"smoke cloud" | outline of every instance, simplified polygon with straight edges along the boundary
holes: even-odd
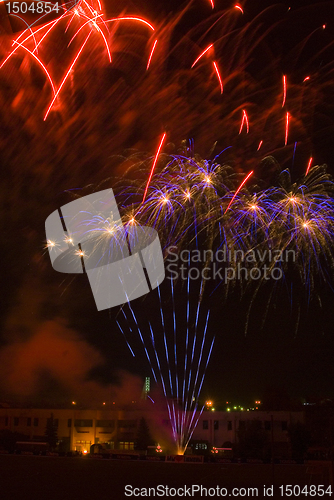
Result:
[[[118,372],[119,385],[104,385],[92,379],[92,371],[100,368],[107,369],[105,359],[95,348],[79,336],[77,332],[67,327],[63,320],[54,320],[42,323],[29,338],[17,339],[3,347],[0,353],[0,390],[3,397],[28,402],[38,401],[41,403],[46,401],[56,403],[75,400],[84,406],[100,405],[104,402],[114,402],[123,405],[140,398],[143,382],[140,378],[125,372]]]

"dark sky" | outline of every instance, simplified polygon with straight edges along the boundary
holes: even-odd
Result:
[[[146,69],[128,63],[136,50],[131,46],[121,62],[116,57],[115,70],[93,69],[91,73],[78,69],[79,77],[74,76],[74,90],[65,99],[69,109],[51,117],[50,123],[44,124],[38,114],[43,108],[44,83],[32,68],[28,71],[25,60],[18,60],[6,75],[0,75],[3,113],[1,120],[1,156],[3,172],[1,213],[3,256],[2,261],[1,318],[3,347],[14,342],[21,343],[32,337],[44,321],[66,320],[85,342],[103,355],[106,361],[101,368],[93,366],[87,375],[105,383],[113,381],[119,368],[143,377],[149,374],[149,367],[136,332],[126,332],[138,356],[133,358],[116,326],[115,317],[119,311],[97,312],[85,277],[65,277],[52,270],[44,245],[44,221],[51,211],[71,199],[65,190],[98,184],[113,174],[124,173],[112,156],[123,154],[127,148],[146,150],[153,154],[159,133],[167,127],[171,143],[193,136],[201,148],[209,152],[215,136],[221,146],[230,139],[227,128],[221,126],[223,111],[214,112],[221,104],[214,95],[206,108],[201,107],[203,81],[199,79],[193,95],[191,86],[183,88],[188,107],[171,116],[166,102],[174,100],[162,94],[183,70],[189,45],[194,55],[216,37],[222,36],[218,29],[207,32],[206,19],[217,20],[219,10],[228,7],[225,1],[216,0],[217,11],[213,12],[208,1],[195,0],[170,35],[165,65],[156,78],[162,104],[155,111],[147,107],[147,95],[143,93],[144,80],[137,80],[137,73]],[[216,341],[201,395],[218,400],[232,400],[244,404],[263,397],[268,387],[281,387],[293,397],[334,397],[333,376],[334,337],[332,324],[333,294],[331,287],[315,277],[315,288],[309,293],[296,282],[292,300],[284,285],[269,299],[267,289],[254,298],[251,291],[241,298],[239,292],[231,293],[226,300],[220,290],[203,298],[203,310],[211,309],[209,333]],[[296,162],[294,175],[303,170],[311,152],[318,164],[325,162],[333,172],[333,58],[334,14],[332,2],[293,1],[277,3],[250,0],[242,3],[246,14],[233,24],[236,34],[266,8],[254,25],[260,25],[259,36],[267,33],[259,45],[255,44],[253,56],[247,62],[248,79],[243,100],[225,103],[227,113],[246,102],[259,106],[279,93],[282,74],[288,74],[292,101],[303,78],[310,73],[315,82],[314,89],[303,103],[303,110],[293,106],[295,140],[300,140],[300,152]],[[155,2],[148,0],[131,1],[121,0],[116,11],[110,8],[109,16],[122,12],[142,14],[157,24],[172,18],[184,6],[179,1]],[[139,299],[132,305],[145,334],[148,320],[158,323],[159,306],[156,294],[153,298]],[[274,143],[270,151],[284,166],[291,166],[292,149],[283,151],[275,143],[275,135],[267,124],[267,133]],[[250,151],[254,151],[254,141],[230,157],[237,164],[258,163],[258,158],[249,157]],[[52,54],[60,42],[54,41],[47,48],[47,57],[57,72]],[[182,304],[184,290],[176,289],[176,298]],[[129,42],[124,33],[117,50]],[[166,316],[172,312],[170,301],[166,300]],[[228,55],[232,53],[233,39],[226,46]],[[227,82],[226,95],[234,95]],[[326,30],[320,30],[321,24],[327,24]],[[173,51],[174,46],[180,47],[180,52]],[[9,395],[3,383],[3,394]],[[53,390],[53,377],[48,388]],[[25,93],[19,98],[21,86]],[[238,39],[242,50],[243,40]],[[231,72],[236,70],[231,62]]]

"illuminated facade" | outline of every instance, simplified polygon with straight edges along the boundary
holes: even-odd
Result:
[[[159,412],[140,409],[122,410],[84,410],[75,408],[71,409],[34,409],[0,408],[0,430],[6,429],[26,436],[26,440],[37,441],[45,441],[45,431],[48,419],[53,415],[57,428],[57,436],[64,451],[89,451],[92,444],[107,443],[109,448],[121,450],[130,450],[134,448],[134,444],[140,419],[145,418],[152,433],[157,442],[172,442],[168,415],[163,412]],[[208,446],[222,447],[237,443],[239,430],[246,429],[252,421],[256,420],[261,428],[267,433],[268,439],[281,444],[288,443],[288,429],[291,423],[304,422],[304,412],[276,411],[272,412],[258,411],[251,412],[241,411],[228,412],[224,411],[203,411],[193,435],[193,441],[208,442]]]
[[[28,440],[45,441],[45,431],[48,419],[52,413],[57,429],[57,435],[60,442],[65,451],[89,451],[92,444],[101,443],[107,443],[111,448],[124,449],[133,449],[138,422],[143,413],[135,411],[127,412],[122,411],[67,409],[0,409],[0,430],[6,429],[26,436]]]

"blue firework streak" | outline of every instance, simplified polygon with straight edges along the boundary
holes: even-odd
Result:
[[[203,409],[199,403],[199,397],[212,350],[214,341],[208,330],[209,318],[209,311],[200,300],[193,301],[193,296],[199,296],[200,290],[196,281],[192,286],[189,279],[186,286],[187,290],[183,295],[185,300],[180,300],[180,296],[175,297],[175,286],[179,287],[180,283],[176,283],[169,279],[153,293],[154,297],[150,296],[149,307],[144,302],[140,307],[145,309],[146,321],[139,319],[134,311],[135,307],[128,304],[123,307],[124,328],[119,325],[123,332],[125,328],[132,334],[136,333],[140,338],[154,378],[161,385],[166,401],[174,441],[179,453],[183,453],[187,446],[197,423],[200,414]]]

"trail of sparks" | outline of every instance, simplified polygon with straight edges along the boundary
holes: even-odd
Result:
[[[126,343],[133,357],[135,357],[135,355],[131,347],[126,338],[125,334],[118,321],[116,319],[116,322],[119,328],[122,333]]]
[[[283,96],[282,109],[285,106],[287,94],[287,82],[286,75],[283,75]]]
[[[210,0],[210,3],[213,10],[215,8],[214,1],[212,0]]]
[[[36,49],[37,49],[36,40],[34,32],[32,30],[31,26],[28,25],[28,24],[22,17],[15,14],[11,14],[11,16],[19,18],[27,27],[24,31],[24,34],[26,31],[30,31],[31,32],[31,36],[33,37]],[[13,42],[13,45],[15,41],[17,44],[17,41],[15,39]]]
[[[204,350],[206,336],[209,318],[210,312],[209,310],[207,314],[206,321],[202,342],[200,349],[200,354],[198,364],[198,366],[201,366],[202,358]],[[199,374],[199,370],[197,370],[195,380],[193,386],[193,390],[191,399],[194,400]]]
[[[28,30],[26,30],[18,36],[16,40],[13,40],[13,46],[16,42],[17,45],[8,55],[0,65],[0,70],[4,65],[12,56],[18,49],[19,47],[18,41]],[[60,19],[59,17],[56,21],[52,21],[34,31],[34,33],[27,36],[22,42],[22,44],[31,38],[37,33],[45,28],[51,24],[52,25],[49,31],[50,31],[55,24],[60,21],[60,20],[63,16],[62,15]],[[35,51],[37,47],[38,47],[43,39],[43,36],[42,38],[37,44],[34,50]]]
[[[292,166],[294,166],[296,151],[297,147],[297,143],[298,145],[297,140],[294,145],[293,156],[292,162]]]
[[[155,50],[158,40],[156,39],[153,44],[149,57],[147,65],[146,70],[148,70],[150,66],[152,60],[153,54]]]
[[[19,34],[15,40],[13,40],[12,45],[13,46],[15,42],[15,41],[19,41],[21,37],[23,37],[28,33],[26,32],[31,32],[31,33],[24,41],[33,36],[40,31],[49,25],[55,23],[55,20],[53,20],[46,24],[44,24],[39,28],[33,32],[32,31],[31,26],[23,31],[23,32]],[[64,14],[57,19],[57,21],[61,18]]]
[[[153,330],[150,322],[149,325],[151,336],[151,341],[155,356],[155,357],[159,371],[160,375],[161,373],[161,367],[157,351],[155,345],[155,340]],[[166,387],[163,378],[161,380],[165,396],[167,396]]]
[[[173,313],[173,322],[174,342],[174,361],[175,365],[176,381],[176,393],[177,401],[179,398],[179,385],[178,372],[177,351],[177,347],[176,326],[175,306],[174,299],[174,289],[173,280],[171,280],[171,291],[172,295]]]
[[[312,156],[309,160],[307,168],[306,173],[305,175],[307,176],[312,165],[313,161],[313,157]]]
[[[53,98],[44,116],[44,121],[46,120],[54,103],[73,68],[83,48],[91,34],[94,28],[100,36],[104,45],[110,62],[112,61],[111,52],[106,34],[101,28],[98,23],[102,24],[106,28],[106,32],[110,34],[106,23],[112,23],[123,21],[131,21],[143,24],[153,31],[155,31],[154,26],[147,20],[141,17],[135,16],[122,16],[106,20],[103,19],[103,13],[98,13],[93,6],[89,4],[86,0],[83,0],[80,7],[76,8],[72,12],[64,11],[60,17],[45,24],[36,29],[32,29],[33,25],[28,27],[13,40],[12,44],[14,47],[4,60],[1,62],[0,69],[5,64],[20,47],[32,55],[42,68],[53,90]],[[58,89],[56,89],[50,74],[45,64],[36,55],[38,52],[38,48],[52,30],[54,30],[56,25],[65,17],[69,17],[69,21],[66,26],[65,34],[76,16],[80,20],[80,25],[68,43],[68,47],[78,35],[88,24],[91,28],[84,44],[76,55],[69,69],[62,78]],[[147,68],[150,65],[153,53],[158,40],[155,40]],[[26,46],[26,42],[34,41],[34,48],[32,49]],[[96,0],[100,11],[102,6],[100,0]],[[37,34],[44,32],[40,39],[36,39]],[[26,20],[22,19],[23,23]]]
[[[173,436],[179,453],[183,453],[197,423],[198,418],[198,400],[211,354],[213,345],[212,339],[208,340],[209,311],[203,316],[200,296],[194,310],[190,296],[190,281],[188,276],[186,303],[180,306],[180,299],[176,300],[173,280],[170,281],[170,289],[168,295],[172,300],[165,302],[159,286],[157,290],[158,308],[157,326],[153,329],[151,321],[148,322],[149,329],[145,328],[141,331],[139,323],[130,305],[131,317],[126,316],[122,307],[123,314],[131,334],[136,332],[141,340],[155,380],[160,379],[167,406]],[[187,321],[186,332],[183,327],[183,319]],[[126,341],[123,328],[117,323]],[[155,328],[159,334],[155,337],[154,332]],[[189,343],[189,334],[192,339]],[[156,345],[157,340],[161,346]],[[178,324],[180,318],[182,321]]]
[[[83,2],[89,10],[92,15],[95,15],[96,13],[96,12],[93,8],[86,0],[82,0]]]
[[[56,91],[52,78],[46,67],[40,59],[31,51],[25,46],[21,44],[18,42],[16,42],[20,47],[28,52],[37,62],[40,65],[49,81],[50,84],[54,95],[55,97]]]
[[[70,14],[66,12],[64,12],[59,18],[54,21],[50,21],[52,22],[45,24],[47,25],[43,25],[41,29],[46,27],[50,26],[50,27],[44,34],[39,41],[35,50],[38,48],[38,47],[46,37],[59,22],[66,17],[68,17]],[[39,31],[41,30],[39,29],[35,31],[35,34]],[[75,14],[72,14],[72,18],[71,18],[72,20]],[[28,39],[26,38],[24,41],[25,41]]]
[[[187,446],[196,427],[198,422],[198,420],[204,408],[204,406],[197,420],[193,426],[192,425],[193,420],[195,416],[197,410],[197,406],[196,406],[193,411],[193,412],[190,423],[188,424],[189,434],[188,440],[186,442],[184,446],[185,450]],[[206,363],[203,371],[201,381],[197,392],[198,396],[201,392],[206,372],[211,355],[213,347],[215,340],[215,338],[213,338],[208,355],[207,356]]]
[[[96,21],[92,21],[94,22],[92,23],[96,29],[100,34],[102,38],[106,48],[108,56],[109,62],[110,64],[112,61],[112,59],[108,42],[101,28],[97,25]],[[96,16],[99,17],[101,16]]]
[[[75,8],[74,12],[73,12],[71,17],[67,24],[65,30],[65,32],[66,34],[73,21],[75,17],[78,17],[79,15],[78,11]]]
[[[90,23],[94,24],[95,20],[99,17],[101,17],[101,15],[95,17],[94,18],[90,18],[82,25],[80,27],[75,33],[69,42],[67,46],[68,48],[72,43],[73,41],[78,35],[81,31],[86,26]],[[94,26],[95,27],[97,27],[96,22]]]
[[[187,303],[186,322],[187,326],[186,327],[185,350],[184,368],[183,385],[182,396],[182,400],[185,401],[185,385],[186,385],[188,357],[189,332],[189,322],[190,304],[189,295],[190,277],[188,273],[187,288]],[[181,425],[181,430],[183,433],[183,429],[185,418],[185,414],[184,414]],[[185,412],[186,414],[188,400],[187,398],[185,408]]]
[[[286,115],[286,119],[285,136],[285,146],[287,146],[288,142],[289,128],[291,116],[289,112],[287,112]]]
[[[106,23],[113,22],[124,21],[128,20],[132,21],[136,21],[140,23],[142,23],[146,25],[153,31],[155,31],[155,29],[153,25],[146,20],[142,18],[130,16],[128,17],[121,17],[109,19],[105,21]]]
[[[88,8],[92,16],[96,16],[97,14],[96,10],[87,3],[86,0],[83,0],[84,3]],[[108,30],[106,23],[103,18],[103,14],[101,14],[101,20],[103,23],[105,27]],[[75,10],[75,13],[81,15],[78,12],[78,10]],[[83,16],[87,18],[88,20],[88,16]]]
[[[261,148],[263,144],[263,140],[261,140],[257,149],[258,152]]]
[[[158,287],[158,291],[160,307],[160,311],[161,323],[163,331],[164,337],[164,344],[168,369],[169,380],[170,388],[171,393],[173,393],[173,386],[171,378],[171,374],[170,363],[169,359],[170,359],[169,355],[167,339],[166,332],[165,324],[164,315],[161,296],[160,289],[160,287]]]
[[[191,68],[193,68],[197,63],[209,50],[213,48],[213,44],[210,44],[197,58],[192,65]]]
[[[228,211],[232,204],[234,200],[238,194],[249,178],[253,175],[254,171],[251,171],[242,182],[236,191],[226,209],[224,213],[225,215],[227,211]]]
[[[149,186],[154,172],[159,155],[166,137],[166,132],[165,132],[162,137],[158,148],[156,153],[152,167],[150,173],[146,186],[143,197],[142,204],[145,201],[148,189]]]
[[[127,301],[127,305],[130,310],[133,319],[141,341],[148,361],[153,374],[154,380],[157,381],[156,375],[154,370],[150,356],[145,344],[143,336],[140,328],[138,324],[137,319],[130,304],[129,298],[128,297],[126,293]],[[123,307],[121,310],[127,322],[129,323],[129,321],[124,309]],[[117,321],[116,322],[122,332],[125,339],[128,344],[124,332]],[[130,330],[132,333],[132,330],[130,326]],[[131,348],[130,347],[131,352],[133,352]]]
[[[223,94],[223,90],[224,90],[223,86],[223,82],[220,74],[219,69],[216,62],[214,61],[213,60],[213,65],[219,81],[221,94]]]
[[[243,130],[244,124],[246,124],[247,135],[249,132],[249,120],[247,114],[245,110],[243,110],[243,114],[241,124],[239,131],[239,136]]]
[[[170,390],[170,394],[173,394],[173,386],[171,377],[170,358],[169,354],[168,347],[166,332],[164,315],[161,296],[160,287],[158,287],[159,304],[161,323],[164,336],[164,345],[165,349],[166,359],[168,370],[168,375]],[[175,441],[177,442],[177,433],[176,418],[174,401],[171,402],[172,407],[169,411],[170,415],[170,419],[172,424],[173,433]],[[170,404],[168,400],[168,396],[166,392],[165,395],[168,408],[170,408]],[[162,381],[163,379],[163,374],[160,369],[160,375]],[[166,384],[163,385],[166,386]]]
[[[84,42],[79,50],[70,67],[62,81],[55,95],[48,108],[44,117],[44,121],[46,120],[53,105],[63,86],[67,79],[75,64],[83,50],[91,35],[92,31],[90,31]]]
[[[236,4],[235,7],[236,9],[240,10],[243,15],[244,13],[244,11],[242,7],[238,4]]]
[[[157,383],[157,379],[153,366],[152,361],[147,349],[141,330],[137,321],[137,319],[130,304],[130,302],[128,299],[128,304],[127,304],[130,310],[134,321],[141,340],[146,356],[151,368],[154,379]]]
[[[202,387],[208,364],[210,360],[214,343],[215,341],[215,337],[212,341],[209,352],[204,369],[201,382],[199,387],[198,394],[200,394],[202,389]],[[188,440],[185,444],[184,450],[187,446],[188,445],[194,431],[197,425],[199,419],[203,411],[204,407],[203,407],[201,412],[200,413],[196,422],[189,434]],[[195,414],[195,412],[194,411],[193,418]]]
[[[184,449],[186,449],[189,443],[196,428],[199,420],[203,412],[205,407],[203,406],[194,425],[192,430],[189,435],[188,439],[184,446]]]

